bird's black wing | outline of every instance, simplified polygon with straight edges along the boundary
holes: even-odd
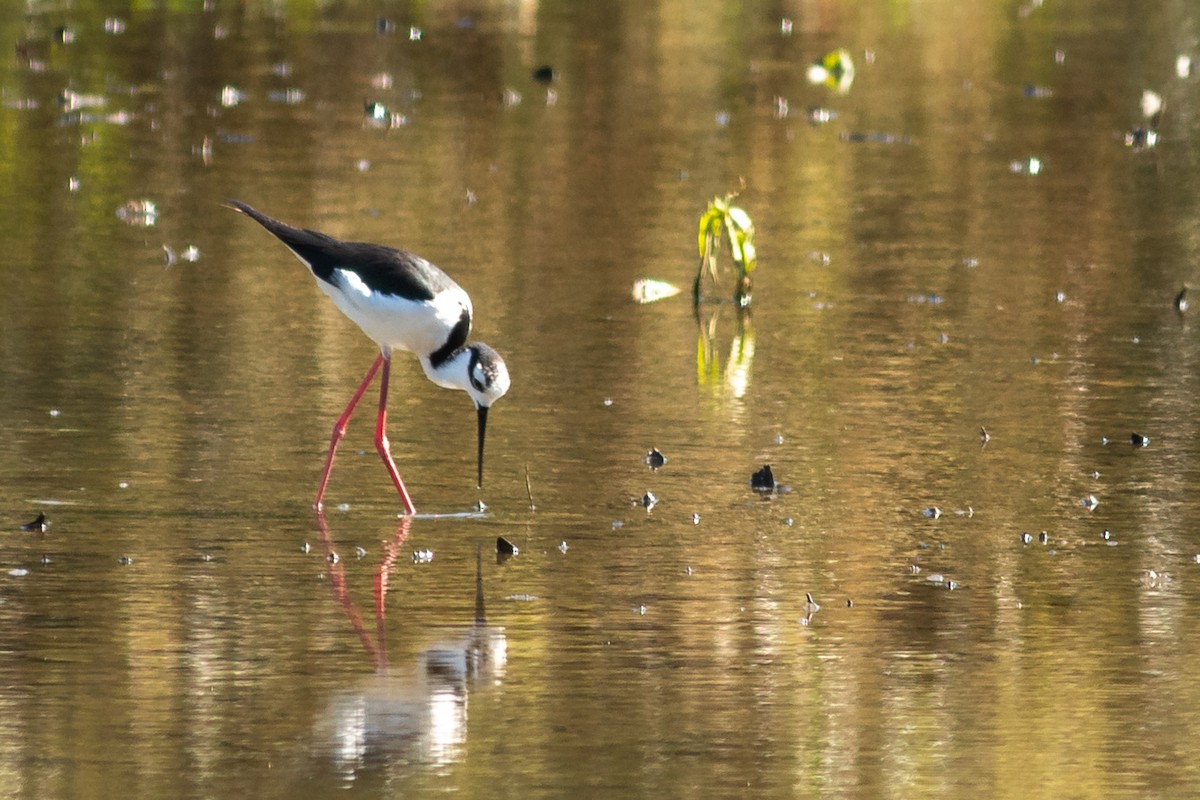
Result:
[[[368,286],[381,293],[415,301],[429,301],[439,292],[454,285],[451,279],[441,270],[424,259],[409,252],[376,244],[342,241],[326,234],[289,225],[260,212],[245,203],[232,199],[227,202],[231,207],[253,219],[276,237],[307,265],[317,279],[334,284],[334,271],[341,269],[357,273]]]

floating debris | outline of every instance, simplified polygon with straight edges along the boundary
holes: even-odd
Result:
[[[407,126],[409,119],[404,113],[393,112],[385,105],[379,102],[369,102],[364,104],[365,125],[382,129],[392,129]]]
[[[793,20],[789,18],[785,17],[780,20],[780,32],[782,36],[790,36],[793,31]]]
[[[1131,434],[1130,439],[1131,445],[1135,447],[1144,447],[1149,446],[1151,442],[1150,438],[1135,432]]]
[[[428,564],[433,560],[434,554],[432,550],[428,549],[419,549],[413,551],[413,563],[420,564]]]
[[[246,98],[246,93],[235,86],[228,84],[223,86],[219,97],[219,101],[222,107],[229,108],[236,106],[243,102]]]
[[[1145,90],[1142,95],[1140,104],[1142,115],[1146,122],[1145,126],[1137,126],[1125,133],[1124,140],[1126,146],[1138,151],[1152,148],[1157,145],[1159,136],[1157,130],[1161,120],[1165,105],[1161,95],[1151,90]]]
[[[846,49],[840,48],[828,53],[823,57],[810,64],[806,73],[808,81],[814,85],[822,84],[843,94],[850,90],[855,76],[855,70],[852,57]]]
[[[1151,589],[1158,589],[1163,588],[1172,581],[1172,577],[1167,573],[1161,573],[1153,569],[1148,569],[1142,574],[1140,582],[1144,588]]]
[[[268,92],[267,97],[267,101],[275,103],[281,103],[287,105],[296,105],[302,103],[306,98],[306,94],[303,89],[295,87],[291,87],[281,90],[273,90]]]
[[[128,566],[134,564],[134,560],[131,556],[123,555],[117,558],[117,560],[120,565],[124,566]]]
[[[136,227],[151,227],[155,225],[157,218],[157,207],[153,200],[146,199],[128,201],[116,210],[116,216],[127,224]]]
[[[107,98],[103,95],[95,94],[85,94],[72,91],[65,88],[59,97],[59,105],[66,111],[75,111],[86,108],[96,108],[104,106],[107,102]]]
[[[873,132],[844,132],[839,137],[840,141],[852,143],[898,144],[909,144],[910,140],[908,136],[885,133]]]
[[[423,37],[423,32],[421,28],[414,26],[410,26],[408,37],[410,41],[420,41]]]
[[[501,535],[496,541],[496,551],[498,555],[507,556],[514,556],[519,554],[519,548]]]
[[[1039,175],[1044,166],[1042,161],[1038,158],[1034,156],[1030,156],[1025,160],[1015,160],[1010,163],[1010,171],[1016,174],[1023,174],[1033,176]]]
[[[25,568],[13,568],[8,571],[7,575],[14,577],[23,577],[29,575],[29,570]]]
[[[645,463],[652,469],[656,470],[664,466],[668,459],[656,448],[651,448],[644,458]]]
[[[76,33],[73,29],[63,25],[55,28],[52,34],[53,40],[59,44],[71,44],[75,42],[77,37]]]
[[[760,492],[773,492],[776,488],[776,481],[770,464],[764,464],[761,469],[753,473],[750,479],[751,488]]]
[[[192,264],[200,260],[200,251],[198,247],[194,245],[188,245],[179,256],[184,260]]]
[[[1177,77],[1181,79],[1185,79],[1191,76],[1193,69],[1193,62],[1191,57],[1185,54],[1180,54],[1176,60],[1175,65]]]
[[[1138,151],[1150,149],[1156,146],[1158,142],[1158,134],[1155,130],[1142,127],[1135,127],[1124,134],[1124,142],[1126,146]]]
[[[41,103],[37,100],[33,98],[22,97],[13,99],[3,99],[0,103],[6,108],[22,111],[25,110],[34,110],[41,107]]]
[[[1036,99],[1044,99],[1052,97],[1054,93],[1050,87],[1033,85],[1026,85],[1023,89],[1023,96]]]
[[[540,83],[551,83],[557,79],[557,75],[554,69],[551,65],[545,64],[532,69],[531,76],[533,80]]]
[[[107,17],[104,22],[103,28],[105,32],[110,35],[120,35],[126,32],[127,28],[127,23],[124,19],[117,17]]]
[[[393,20],[384,17],[378,17],[375,23],[375,30],[378,35],[385,35],[394,33],[396,26]]]
[[[682,290],[669,283],[653,279],[640,279],[633,284],[632,293],[633,300],[640,304],[648,304],[680,294]]]
[[[814,126],[822,125],[830,122],[836,119],[838,115],[836,111],[823,107],[809,107],[806,112],[806,117],[809,123]]]
[[[29,522],[20,525],[20,530],[24,532],[30,532],[45,533],[48,528],[48,523],[44,513],[39,513],[35,519]]]
[[[1187,311],[1189,303],[1186,297],[1188,290],[1188,288],[1185,284],[1174,298],[1173,305],[1176,311],[1181,314]]]
[[[1151,90],[1145,90],[1142,95],[1140,103],[1142,114],[1152,128],[1156,128],[1161,119],[1165,104],[1161,96],[1157,93]]]

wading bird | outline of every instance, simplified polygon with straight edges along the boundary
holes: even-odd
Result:
[[[484,343],[466,343],[472,320],[472,304],[466,292],[439,268],[413,253],[376,244],[342,241],[322,233],[285,224],[239,201],[228,200],[229,206],[253,219],[282,242],[311,271],[320,289],[379,346],[381,351],[334,426],[324,469],[313,507],[321,509],[339,441],[343,438],[349,418],[378,371],[383,367],[374,443],[400,496],[406,515],[415,514],[415,507],[393,461],[386,432],[386,409],[392,352],[400,349],[416,354],[428,379],[439,386],[466,391],[476,406],[478,426],[478,486],[482,488],[484,443],[488,408],[508,391],[511,379],[501,355]]]

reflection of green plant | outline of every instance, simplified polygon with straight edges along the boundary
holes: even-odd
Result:
[[[747,391],[750,378],[750,371],[755,351],[755,337],[748,310],[739,308],[727,358],[723,368],[718,351],[718,323],[722,307],[711,307],[702,321],[697,310],[697,320],[699,331],[697,346],[697,374],[699,385],[715,390],[724,386],[733,397],[742,398]]]
[[[700,221],[698,238],[700,261],[693,291],[695,301],[699,302],[701,295],[701,283],[706,270],[715,284],[717,280],[717,252],[723,239],[728,242],[734,263],[738,269],[738,276],[733,298],[740,307],[747,307],[751,300],[751,274],[756,264],[756,252],[753,242],[754,227],[749,215],[742,208],[731,205],[731,201],[739,195],[741,191],[729,193],[723,198],[713,198]]]

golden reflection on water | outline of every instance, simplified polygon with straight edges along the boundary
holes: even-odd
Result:
[[[653,3],[384,6],[294,3],[135,8],[121,28],[91,9],[37,7],[0,25],[16,56],[0,65],[0,193],[5,197],[0,479],[11,528],[0,555],[0,793],[48,796],[326,796],[332,789],[391,794],[885,796],[1189,796],[1198,776],[1188,747],[1200,723],[1192,629],[1196,621],[1196,325],[1170,301],[1195,275],[1194,81],[1171,70],[1199,21],[1186,3],[1130,15],[1110,4],[717,4]],[[325,518],[308,510],[332,419],[375,350],[312,286],[311,278],[219,207],[233,195],[330,234],[408,247],[445,267],[474,297],[477,335],[505,353],[515,385],[490,418],[488,488],[474,490],[470,405],[429,386],[412,360],[395,364],[390,436],[397,463],[427,517],[404,521],[370,446],[369,422],[351,423]],[[677,297],[635,306],[628,288],[648,276],[685,286],[694,274],[697,216],[744,179],[759,257],[751,310]],[[1167,98],[1160,144],[1136,153],[1122,144],[1148,85]],[[856,56],[854,85],[843,95],[806,81],[808,65],[839,46]],[[97,119],[58,105],[62,89],[105,102]],[[769,462],[784,490],[756,495],[749,475]],[[369,124],[363,102],[385,104],[397,125]],[[14,530],[43,509],[51,521],[44,536]],[[490,558],[498,535],[522,550],[504,563]],[[558,75],[549,87],[530,75],[543,62]],[[668,457],[657,471],[642,460],[652,446]]]

